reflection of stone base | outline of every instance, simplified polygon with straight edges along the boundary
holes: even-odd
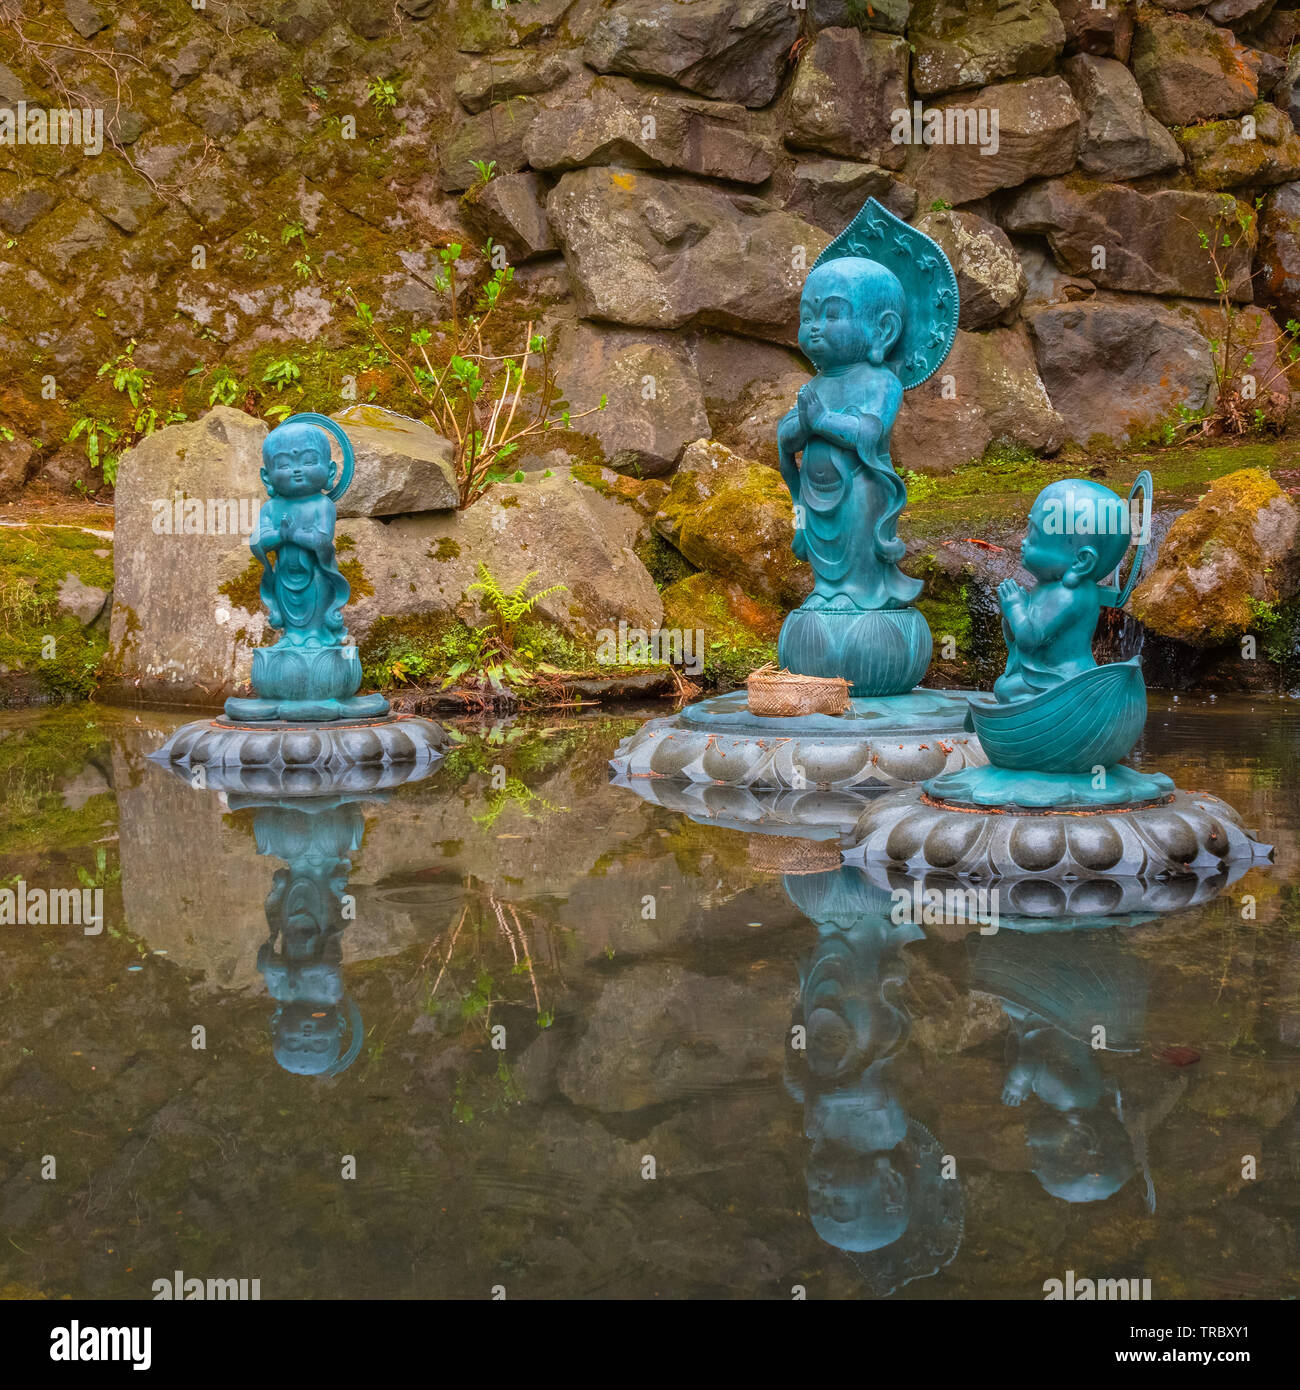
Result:
[[[904,695],[852,700],[847,714],[770,718],[751,715],[743,689],[689,706],[672,718],[650,721],[621,744],[611,764],[625,778],[668,778],[676,781],[759,789],[887,789],[905,786],[986,761],[976,737],[963,729],[970,700],[990,701],[993,697],[973,692],[917,690]]]
[[[685,782],[664,778],[629,778],[619,775],[613,784],[627,788],[645,801],[686,815],[697,822],[764,835],[838,842],[841,837],[848,836],[875,794],[861,791],[808,789],[799,791]]]
[[[846,852],[846,861],[895,865],[914,875],[936,870],[972,882],[1028,876],[1064,880],[1087,874],[1152,877],[1215,869],[1271,859],[1273,850],[1243,828],[1234,809],[1213,795],[1174,791],[1158,803],[1127,809],[1117,807],[1097,811],[974,810],[931,799],[919,786],[880,798],[865,811],[855,830],[856,848]]]
[[[924,616],[915,608],[872,610],[811,609],[805,606],[790,613],[783,623],[778,642],[778,663],[784,668],[803,675],[846,678],[850,683],[852,695],[864,697],[906,695],[924,678],[932,653],[932,637]]]
[[[438,723],[414,716],[390,716],[372,721],[241,724],[222,718],[195,721],[180,728],[151,758],[197,785],[208,789],[276,796],[336,795],[377,790],[410,780],[440,757],[449,740]]]

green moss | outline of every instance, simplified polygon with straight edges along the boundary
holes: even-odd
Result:
[[[261,612],[260,586],[263,573],[261,562],[251,557],[246,567],[237,577],[218,586],[218,592],[229,598],[233,605],[250,613]]]
[[[75,616],[58,608],[58,591],[69,572],[79,577],[83,584],[108,590],[112,587],[111,541],[72,527],[35,525],[0,529],[0,667],[36,675],[45,694],[58,699],[88,698],[98,683],[98,669],[108,647],[103,623],[85,629]]]
[[[339,571],[347,581],[350,587],[352,597],[373,595],[374,589],[358,559],[352,558],[339,563]]]
[[[461,553],[461,547],[455,540],[449,537],[442,537],[431,551],[431,558],[441,562],[445,562],[458,558]]]
[[[710,574],[696,573],[676,582],[663,590],[664,629],[703,634],[699,654],[702,658],[702,677],[708,684],[729,686],[741,684],[755,668],[776,660],[776,641],[783,615],[780,608]]]
[[[1185,442],[1169,447],[1070,449],[1051,459],[1038,459],[1020,449],[993,448],[980,460],[933,479],[935,486],[923,497],[910,499],[899,529],[905,537],[978,537],[1021,533],[1033,497],[1049,482],[1071,476],[1092,478],[1126,496],[1137,473],[1145,467],[1153,472],[1159,503],[1193,501],[1217,478],[1243,468],[1286,469],[1300,468],[1300,440],[1284,439],[1228,443]]]
[[[63,788],[94,764],[106,762],[109,750],[103,734],[86,716],[84,709],[43,712],[40,718],[13,729],[0,742],[0,797],[6,812],[0,823],[0,855],[37,853],[46,856],[89,846],[117,826],[117,803],[112,791],[91,794],[81,805],[70,805]]]
[[[696,572],[695,567],[673,546],[657,532],[652,530],[636,543],[633,551],[645,566],[656,586],[661,592],[678,581]]]

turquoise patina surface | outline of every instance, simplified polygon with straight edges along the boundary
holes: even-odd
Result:
[[[1139,738],[1146,718],[1146,691],[1138,659],[1098,666],[1092,654],[1092,639],[1102,608],[1122,606],[1135,581],[1145,547],[1144,528],[1134,528],[1134,496],[1144,494],[1149,515],[1152,479],[1144,471],[1126,501],[1106,487],[1088,480],[1068,479],[1053,483],[1040,493],[1031,510],[1020,561],[1037,582],[1030,591],[1008,578],[998,589],[1008,654],[1005,671],[995,684],[995,704],[971,707],[970,720],[991,765],[948,774],[923,784],[927,795],[946,801],[983,806],[1010,804],[1035,807],[1105,807],[1161,799],[1175,790],[1164,774],[1142,774],[1120,764]],[[1137,547],[1123,590],[1109,586],[1136,535]]]
[[[890,460],[890,436],[905,391],[929,378],[945,359],[956,334],[958,290],[951,266],[939,246],[871,200],[816,261],[801,298],[800,348],[818,371],[778,427],[779,463],[795,505],[794,553],[809,563],[814,575],[814,591],[784,623],[779,640],[780,664],[802,674],[845,677],[856,697],[903,695],[920,682],[929,664],[932,638],[922,614],[911,606],[923,586],[898,568],[906,549],[897,534],[897,521],[906,503],[906,489]]]
[[[296,721],[319,722],[371,718],[386,714],[390,706],[381,694],[358,696],[362,670],[356,647],[348,643],[342,614],[351,590],[339,568],[335,543],[336,503],[350,484],[354,469],[353,449],[344,431],[328,417],[306,412],[291,417],[270,432],[263,444],[262,480],[268,495],[249,545],[263,569],[260,591],[270,626],[284,633],[274,646],[254,650],[252,672],[253,698],[233,697],[224,705],[227,718],[238,721]],[[331,456],[329,436],[339,443],[343,461],[336,465]]]

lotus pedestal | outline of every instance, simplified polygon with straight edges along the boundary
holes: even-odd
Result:
[[[965,728],[970,703],[990,703],[993,697],[975,692],[916,689],[903,695],[853,698],[845,714],[768,718],[751,714],[743,689],[688,706],[673,717],[650,721],[622,743],[611,763],[619,783],[658,778],[705,788],[808,791],[887,791],[985,763],[978,739]]]

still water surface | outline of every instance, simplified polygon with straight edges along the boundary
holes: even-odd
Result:
[[[150,1299],[155,1279],[258,1278],[262,1298],[703,1297],[1040,1298],[1049,1278],[1150,1278],[1154,1297],[1276,1298],[1300,1294],[1300,859],[1300,708],[1283,702],[1154,699],[1138,763],[1225,798],[1278,854],[1197,906],[1117,920],[1016,922],[983,936],[975,926],[892,924],[888,895],[814,846],[699,822],[609,784],[606,760],[635,721],[608,715],[474,729],[431,777],[372,802],[256,804],[190,787],[145,760],[181,718],[84,706],[6,716],[0,723],[0,877],[7,886],[102,888],[105,927],[0,926],[0,1293]]]

